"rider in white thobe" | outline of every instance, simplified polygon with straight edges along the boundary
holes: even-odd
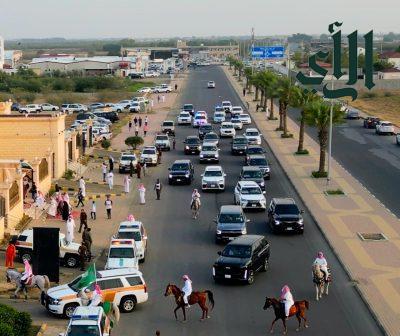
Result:
[[[328,279],[328,265],[327,261],[324,256],[323,253],[324,252],[319,252],[317,255],[316,259],[315,259],[313,264],[316,264],[320,266],[320,269],[324,274],[326,282]]]
[[[289,315],[290,309],[294,304],[294,300],[289,287],[286,285],[282,288],[281,293],[280,301],[284,304],[285,310],[285,316],[288,317]]]
[[[184,285],[182,289],[182,290],[184,293],[183,299],[186,306],[189,307],[190,307],[189,303],[188,302],[188,297],[191,295],[192,291],[192,282],[188,276],[189,275],[185,275],[181,278],[184,280]]]

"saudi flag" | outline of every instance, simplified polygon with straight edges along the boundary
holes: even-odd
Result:
[[[77,286],[79,290],[84,288],[95,282],[96,282],[96,270],[95,265],[93,262],[82,276],[77,285]]]

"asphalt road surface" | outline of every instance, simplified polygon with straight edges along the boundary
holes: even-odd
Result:
[[[396,141],[394,136],[375,135],[375,129],[367,129],[363,127],[363,119],[359,120],[348,120],[343,124],[335,127],[333,133],[332,151],[333,157],[377,198],[398,217],[400,217],[400,203],[398,200],[400,181],[400,146],[396,145]],[[300,110],[296,109],[290,109],[288,115],[295,121],[299,123]],[[306,131],[313,139],[317,141],[317,133],[316,128],[306,127]]]
[[[147,195],[146,214],[139,218],[146,224],[149,240],[149,249],[145,264],[140,266],[149,287],[149,299],[147,303],[138,306],[135,312],[123,315],[113,335],[132,335],[143,336],[154,335],[157,329],[161,331],[161,335],[265,335],[274,316],[272,310],[264,311],[263,307],[265,296],[277,297],[282,286],[287,284],[292,288],[295,299],[307,299],[312,304],[308,313],[310,328],[302,333],[312,335],[380,335],[381,333],[368,310],[325,241],[316,225],[305,210],[305,235],[273,236],[266,224],[266,213],[249,213],[248,233],[267,235],[271,245],[270,269],[265,273],[257,273],[254,285],[222,284],[215,285],[212,278],[212,265],[222,247],[214,244],[215,225],[213,221],[221,205],[232,204],[233,192],[243,161],[243,157],[230,155],[230,139],[222,139],[220,146],[220,162],[227,174],[227,188],[223,194],[202,193],[202,206],[199,220],[192,220],[189,206],[192,189],[196,187],[200,189],[201,174],[205,166],[198,163],[198,156],[184,156],[182,142],[186,136],[198,133],[191,126],[178,126],[177,131],[177,149],[163,155],[163,163],[153,170],[155,179],[158,171],[164,185],[161,200],[157,202],[151,188]],[[188,84],[182,95],[182,103],[193,103],[198,110],[206,110],[212,117],[213,107],[223,100],[231,100],[234,105],[239,105],[240,101],[220,68],[211,66],[192,70],[189,76]],[[188,310],[188,323],[176,322],[173,315],[174,301],[172,297],[163,297],[167,283],[182,285],[182,274],[189,274],[193,282],[194,290],[207,289],[213,291],[216,304],[209,320],[200,323],[201,309],[197,306],[193,306]],[[329,295],[317,303],[314,298],[314,289],[311,276],[311,265],[317,252],[323,250],[333,271],[333,282]],[[272,170],[271,180],[267,182],[267,202],[272,197],[294,197],[301,208],[305,208],[268,148],[267,152]],[[195,182],[190,186],[169,186],[167,182],[168,168],[175,159],[190,158],[195,164]],[[293,317],[288,323],[289,332],[294,333],[297,322]],[[207,89],[208,80],[216,81],[216,89]],[[283,330],[279,321],[275,330],[276,335]],[[175,116],[179,111],[172,111],[170,117]]]

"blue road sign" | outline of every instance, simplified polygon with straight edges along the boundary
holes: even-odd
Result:
[[[251,51],[252,58],[255,59],[264,59],[283,58],[284,56],[284,47],[282,46],[266,46],[262,47],[253,47]]]

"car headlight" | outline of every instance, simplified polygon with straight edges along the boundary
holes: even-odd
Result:
[[[185,150],[186,148],[188,151],[189,147],[190,146],[185,146]]]
[[[278,225],[280,225],[281,222],[279,220],[275,220],[275,224]]]
[[[199,145],[198,150],[201,150],[202,148],[202,146],[200,146]]]
[[[303,219],[299,219],[298,222],[298,224],[303,225]]]
[[[185,176],[187,178],[189,178],[190,174],[188,173],[186,173]]]
[[[247,235],[247,230],[245,227],[241,232],[241,234],[245,235],[246,233]]]
[[[174,176],[171,174],[169,174],[169,178],[172,178]]]
[[[202,154],[200,154],[200,158],[203,158],[205,156]]]
[[[224,184],[224,180],[221,180],[217,182],[220,184]]]
[[[61,301],[61,299],[54,299],[54,297],[51,301],[51,304],[55,305],[59,305],[59,304]]]
[[[268,167],[264,169],[266,170],[264,171],[269,172],[270,170],[270,168]]]
[[[220,230],[216,230],[216,234],[222,234],[222,231]]]
[[[260,185],[263,186],[265,186],[265,182],[263,181],[261,181]]]

